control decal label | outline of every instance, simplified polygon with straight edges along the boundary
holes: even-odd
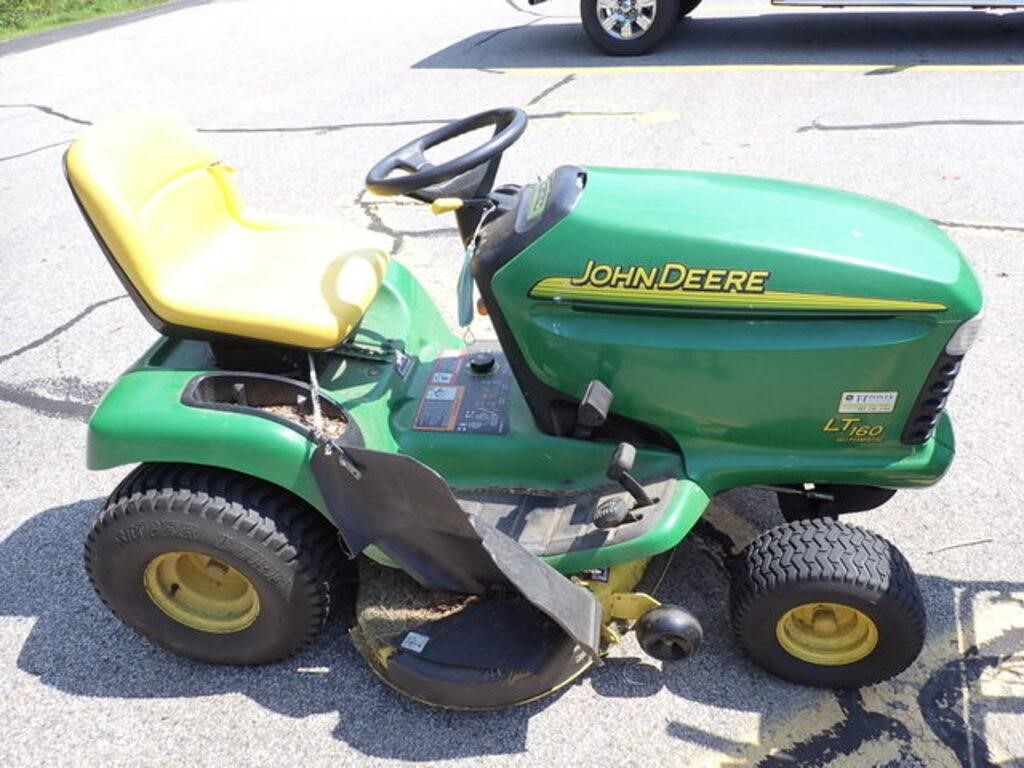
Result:
[[[898,398],[898,391],[845,391],[841,395],[837,411],[839,413],[889,413],[894,412]]]
[[[511,369],[504,355],[494,351],[492,365],[486,372],[474,373],[466,349],[443,352],[435,361],[426,385],[423,390],[412,427],[417,431],[450,432],[469,434],[505,435],[509,430],[509,405],[513,384]]]
[[[420,633],[409,631],[402,641],[400,647],[405,650],[408,650],[415,653],[421,653],[429,641],[429,637]]]
[[[689,266],[679,262],[666,262],[659,265],[627,265],[602,263],[589,258],[574,276],[554,276],[541,279],[528,291],[531,298],[561,302],[597,304],[620,304],[671,308],[746,309],[777,311],[905,312],[940,312],[946,309],[945,305],[933,302],[773,290],[768,287],[774,275],[770,270]]]
[[[536,218],[545,210],[550,196],[551,186],[551,182],[550,178],[545,178],[537,183],[534,189],[533,196],[526,214],[526,219],[529,221]]]

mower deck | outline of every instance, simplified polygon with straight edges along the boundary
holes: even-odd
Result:
[[[418,701],[447,708],[484,709],[524,703],[554,691],[570,682],[592,665],[592,658],[582,650],[552,621],[521,597],[489,597],[461,596],[425,589],[401,571],[364,560],[359,571],[360,586],[356,609],[356,623],[350,634],[357,649],[379,677],[396,690]]]

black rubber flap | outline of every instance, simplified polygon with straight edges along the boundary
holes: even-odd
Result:
[[[482,595],[513,589],[554,620],[597,661],[601,622],[600,606],[590,591],[576,585],[483,520],[468,514],[459,506],[446,483],[436,472],[409,456],[357,448],[320,445],[314,453],[311,466],[321,494],[351,554],[356,555],[373,543],[423,586],[457,593]]]
[[[456,508],[465,515],[479,535],[483,547],[502,571],[508,581],[534,605],[558,624],[588,652],[594,661],[600,664],[599,650],[602,610],[592,592],[571,582],[559,572],[536,557],[512,539],[481,518],[464,512],[456,503]]]
[[[345,448],[343,453],[334,446],[329,455],[322,445],[316,450],[312,462],[313,473],[329,510],[350,552],[355,556],[372,543],[398,563],[418,582],[426,587],[464,594],[481,594],[507,584],[506,577],[480,543],[480,537],[454,499],[448,487],[436,473],[411,457],[370,450]],[[359,474],[357,479],[345,464],[346,455]]]

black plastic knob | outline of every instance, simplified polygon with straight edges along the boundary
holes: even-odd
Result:
[[[614,528],[630,520],[630,508],[622,498],[614,498],[599,504],[592,516],[592,523],[596,528],[604,530]]]

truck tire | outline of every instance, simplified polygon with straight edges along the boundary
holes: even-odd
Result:
[[[645,54],[661,43],[673,28],[680,17],[682,0],[581,0],[580,5],[581,18],[585,32],[594,45],[606,54],[627,56]]]
[[[353,566],[342,556],[335,528],[313,508],[283,489],[248,476],[216,468],[181,464],[142,464],[118,486],[96,518],[85,545],[85,568],[100,598],[121,621],[159,645],[181,655],[204,662],[250,665],[275,661],[290,655],[314,639],[330,615],[341,612],[345,588],[353,584]]]
[[[701,4],[702,0],[681,0],[678,20],[681,20],[691,13]]]

